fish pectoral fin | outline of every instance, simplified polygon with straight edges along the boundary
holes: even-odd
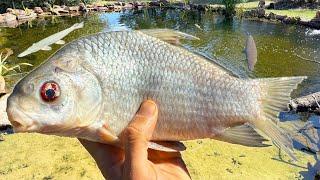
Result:
[[[41,50],[48,51],[52,50],[53,49],[49,46],[44,46],[46,47],[41,48]]]
[[[147,29],[143,30],[138,30],[141,32],[150,36],[157,38],[161,40],[169,43],[174,45],[178,45],[182,44],[180,42],[181,39],[196,40],[200,40],[199,38],[192,35],[187,34],[179,31],[177,31],[170,29]]]
[[[257,133],[250,125],[246,124],[243,125],[234,127],[232,127],[227,129],[220,135],[212,138],[219,140],[235,144],[238,144],[251,147],[262,147],[271,146],[263,143],[268,140],[266,139]]]
[[[169,152],[175,152],[184,151],[186,148],[183,143],[182,143],[178,141],[151,141],[149,142],[148,143],[148,147],[155,150]]]
[[[58,40],[55,44],[61,45],[65,44],[65,41],[63,40]]]

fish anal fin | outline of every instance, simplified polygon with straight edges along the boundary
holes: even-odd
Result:
[[[271,146],[268,144],[264,144],[265,140],[266,142],[268,140],[266,139],[257,133],[250,125],[246,124],[238,126],[237,126],[226,129],[221,135],[213,137],[213,139],[215,139],[231,143],[236,144],[238,144],[251,147],[262,147]]]
[[[65,41],[63,40],[58,40],[55,44],[61,45],[65,44]]]
[[[169,152],[177,152],[184,151],[186,148],[183,143],[176,141],[152,141],[148,142],[148,147],[155,150]]]
[[[49,46],[43,46],[45,47],[41,48],[41,50],[45,51],[49,51],[53,49]]]
[[[146,30],[141,30],[139,31],[150,36],[157,38],[161,40],[169,43],[175,45],[180,45],[180,40],[182,39],[195,40],[199,40],[199,38],[192,35],[187,34],[179,31],[177,31],[170,29],[144,29]]]

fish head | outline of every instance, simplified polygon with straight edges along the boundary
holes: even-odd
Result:
[[[95,75],[90,72],[80,64],[85,55],[74,50],[60,50],[47,61],[18,82],[8,100],[7,105],[7,109],[8,117],[14,128],[15,132],[38,132],[48,134],[65,135],[69,136],[73,134],[66,134],[73,130],[88,126],[98,119],[102,109],[102,91],[98,80]]]

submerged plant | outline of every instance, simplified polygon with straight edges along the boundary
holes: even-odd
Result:
[[[5,48],[2,50],[0,50],[0,76],[5,76],[9,74],[10,72],[10,75],[14,75],[18,73],[19,70],[21,73],[21,66],[33,66],[32,64],[26,63],[19,63],[15,65],[12,66],[8,65],[7,58],[13,54],[13,51],[9,48]],[[11,73],[12,72],[14,73]]]

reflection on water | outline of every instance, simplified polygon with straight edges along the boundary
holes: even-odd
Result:
[[[196,41],[184,41],[183,46],[191,50],[205,55],[210,57],[215,61],[233,71],[241,77],[271,77],[309,75],[308,80],[304,81],[300,87],[293,93],[293,97],[308,94],[312,92],[320,91],[320,78],[318,74],[320,67],[318,63],[308,61],[304,59],[320,62],[320,36],[315,36],[309,37],[304,33],[308,30],[302,27],[242,20],[227,21],[222,17],[205,12],[174,10],[146,9],[142,10],[106,13],[92,15],[85,17],[72,17],[50,18],[42,19],[24,24],[15,29],[7,28],[0,28],[0,48],[7,47],[13,49],[14,54],[9,61],[12,63],[21,62],[27,62],[37,66],[51,55],[55,51],[62,46],[53,44],[53,51],[41,51],[19,59],[16,56],[34,43],[50,35],[67,28],[77,22],[85,21],[85,27],[73,32],[64,39],[69,42],[81,36],[103,31],[130,29],[163,28],[167,28],[179,30],[199,37],[202,40]],[[255,39],[258,50],[258,60],[254,72],[249,72],[246,66],[245,54],[243,52],[247,34],[251,34]],[[288,119],[301,118],[300,116],[287,114],[282,116]],[[316,115],[309,118],[314,122],[320,121]],[[8,78],[10,84],[12,85],[18,78]],[[197,28],[195,24],[199,25],[201,29]],[[316,166],[310,166],[310,170]],[[27,71],[32,69],[22,69]]]

